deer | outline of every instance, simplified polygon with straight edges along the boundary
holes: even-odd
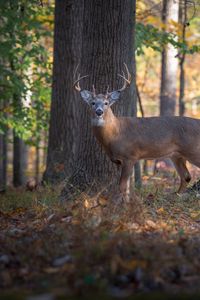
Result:
[[[185,191],[191,179],[191,176],[186,165],[187,161],[200,168],[200,120],[188,117],[180,116],[135,117],[128,117],[124,116],[116,117],[110,107],[119,100],[122,92],[131,85],[131,76],[126,64],[124,63],[125,69],[122,73],[117,75],[123,79],[123,84],[121,88],[109,92],[109,87],[105,93],[96,94],[94,84],[91,91],[80,88],[80,81],[89,75],[81,76],[78,73],[78,77],[74,82],[73,87],[79,92],[82,99],[90,107],[91,117],[91,124],[94,135],[109,157],[111,161],[121,167],[121,174],[119,184],[120,193],[125,201],[129,202],[130,196],[128,192],[129,180],[136,162],[143,159],[147,160],[168,158],[172,161],[177,172],[180,178],[180,185],[177,192],[179,194]]]

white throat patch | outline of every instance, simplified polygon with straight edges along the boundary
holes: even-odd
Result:
[[[94,126],[104,126],[105,122],[103,118],[92,118],[91,121],[91,125]]]

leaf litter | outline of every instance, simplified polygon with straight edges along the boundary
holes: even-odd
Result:
[[[199,206],[200,202],[198,195],[190,195],[186,199],[174,194],[167,194],[159,188],[160,180],[153,186],[144,186],[141,191],[137,191],[137,199],[128,204],[116,204],[102,197],[95,207],[92,203],[93,199],[88,198],[78,199],[71,205],[61,205],[58,200],[59,192],[45,189],[32,192],[11,190],[1,197],[0,210],[0,289],[1,295],[23,295],[18,299],[67,299],[61,297],[82,297],[87,294],[96,295],[100,294],[106,297],[128,297],[157,292],[170,295],[200,293],[200,224],[199,220],[200,212]]]

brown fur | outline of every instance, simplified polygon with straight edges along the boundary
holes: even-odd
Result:
[[[155,117],[143,118],[115,117],[110,108],[108,108],[104,115],[105,126],[93,126],[93,132],[97,139],[103,147],[110,158],[113,162],[120,163],[122,167],[122,173],[120,183],[120,189],[123,194],[127,187],[127,183],[133,167],[136,162],[141,159],[154,159],[167,157],[172,160],[181,179],[180,186],[178,192],[183,191],[186,187],[191,178],[188,170],[186,166],[186,160],[200,168],[200,120],[186,117]]]

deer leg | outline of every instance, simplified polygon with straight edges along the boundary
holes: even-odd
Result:
[[[132,175],[134,163],[131,161],[124,161],[122,165],[122,170],[120,180],[120,192],[122,193],[123,197],[126,202],[129,202],[130,194],[130,190],[129,192],[130,186],[130,176]]]
[[[191,176],[186,166],[186,160],[181,157],[173,157],[172,160],[176,169],[176,170],[180,177],[181,182],[180,183],[179,190],[178,188],[178,193],[184,191],[186,188],[191,179]]]

